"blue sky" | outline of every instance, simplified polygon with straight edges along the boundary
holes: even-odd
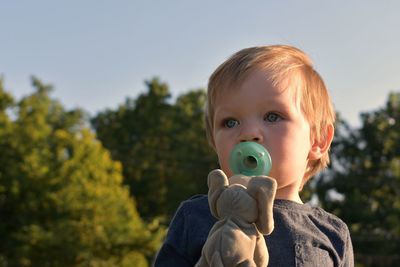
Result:
[[[359,125],[359,112],[373,110],[385,104],[389,91],[400,91],[400,1],[374,1],[370,0],[348,1],[321,1],[317,0],[291,1],[187,1],[98,1],[91,0],[79,1],[74,0],[64,1],[21,1],[0,1],[0,72],[7,90],[18,98],[33,91],[29,79],[32,74],[55,87],[54,96],[69,108],[80,107],[93,114],[106,108],[114,108],[128,97],[135,97],[145,90],[144,81],[156,76],[169,84],[172,94],[176,96],[188,90],[206,86],[208,77],[219,64],[235,51],[248,46],[271,44],[289,44],[301,48],[311,56],[316,67],[327,83],[336,108],[352,125]]]

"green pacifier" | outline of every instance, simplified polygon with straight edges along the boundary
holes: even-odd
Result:
[[[242,174],[248,176],[267,176],[270,171],[272,166],[272,162],[271,157],[267,150],[261,145],[255,142],[243,142],[236,145],[233,149],[230,155],[230,162],[229,160],[230,167],[234,174]]]

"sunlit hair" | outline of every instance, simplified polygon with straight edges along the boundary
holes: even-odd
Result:
[[[237,89],[250,73],[259,70],[265,71],[269,78],[272,85],[284,90],[288,89],[293,90],[296,101],[310,125],[311,137],[314,142],[319,142],[327,137],[327,130],[329,125],[334,125],[335,119],[335,112],[329,95],[326,87],[321,77],[314,68],[311,60],[304,52],[294,47],[285,45],[274,45],[272,46],[263,46],[247,48],[239,51],[233,55],[220,65],[209,78],[205,118],[207,137],[211,145],[215,150],[215,145],[213,136],[214,124],[214,116],[216,99],[223,93],[230,93],[227,91]],[[329,154],[327,152],[321,159],[310,162],[303,180],[303,184],[312,176],[327,166],[329,162]]]

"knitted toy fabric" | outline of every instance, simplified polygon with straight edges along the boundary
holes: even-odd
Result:
[[[211,212],[218,220],[213,226],[203,247],[201,257],[195,267],[201,267],[205,266],[218,267],[251,266],[264,267],[268,265],[269,255],[263,235],[267,235],[271,233],[274,227],[272,208],[277,186],[275,180],[266,176],[249,177],[241,175],[232,176],[229,180],[222,170],[213,170],[208,177],[208,185],[209,189],[208,196],[209,204]]]

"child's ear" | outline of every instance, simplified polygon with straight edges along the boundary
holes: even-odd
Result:
[[[325,132],[321,132],[321,140],[319,141],[314,138],[311,141],[311,148],[308,157],[309,160],[317,160],[321,158],[329,149],[334,135],[334,127],[332,124],[328,124],[325,129]]]

